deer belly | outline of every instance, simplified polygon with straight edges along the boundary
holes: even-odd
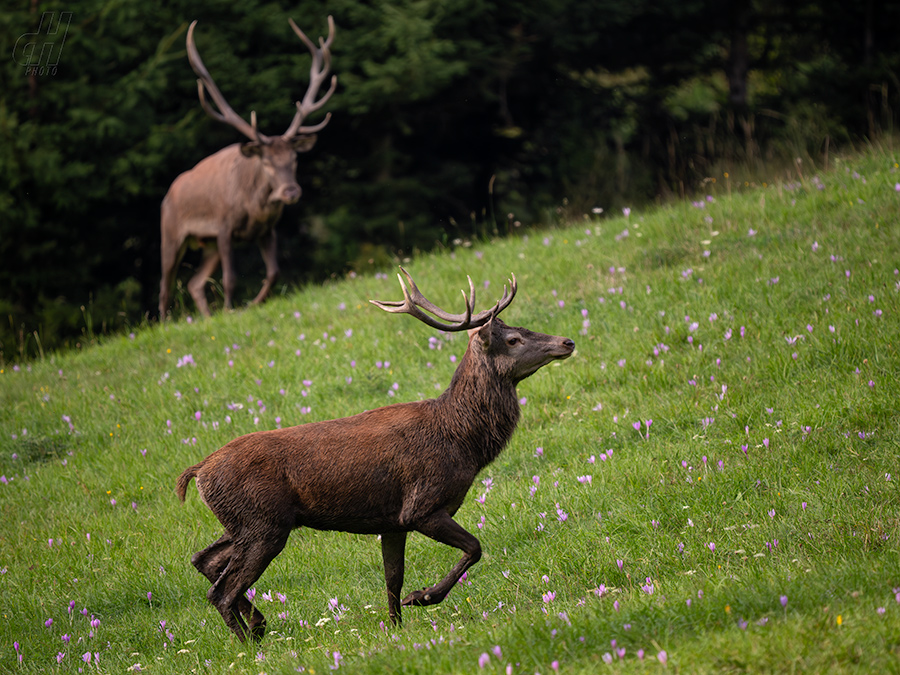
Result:
[[[360,534],[376,534],[400,529],[396,518],[383,514],[374,514],[364,509],[325,514],[319,513],[300,513],[294,527],[307,527],[318,530],[329,531],[339,531]]]
[[[333,530],[364,534],[371,534],[398,529],[398,515],[400,511],[400,503],[399,494],[395,495],[393,490],[378,491],[361,489],[351,486],[306,495],[300,494],[296,520],[296,527],[304,526],[320,530]]]

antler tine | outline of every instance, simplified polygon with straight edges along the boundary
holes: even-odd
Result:
[[[470,277],[467,277],[469,283],[470,291],[468,296],[461,289],[466,305],[466,312],[463,314],[452,314],[435,305],[426,298],[417,287],[411,276],[402,266],[400,269],[406,277],[413,291],[413,301],[415,305],[433,314],[439,318],[447,321],[468,323],[474,310],[475,292],[473,283]]]
[[[329,111],[321,123],[311,126],[299,126],[294,134],[289,136],[286,132],[284,135],[285,138],[290,138],[294,136],[302,134],[306,135],[316,133],[322,130],[330,121],[332,115]],[[299,112],[301,104],[298,100],[297,105]]]
[[[257,131],[254,125],[250,125],[233,110],[218,88],[205,66],[196,47],[193,34],[197,21],[195,20],[189,26],[186,43],[188,57],[190,65],[198,77],[198,94],[201,105],[206,113],[211,117],[231,126],[253,141],[264,143],[270,141],[267,137]],[[218,110],[214,109],[207,99],[205,93],[207,89]]]
[[[400,274],[397,275],[404,295],[404,301],[383,301],[371,300],[370,302],[384,310],[393,313],[408,313],[431,327],[450,332],[465,330],[482,326],[508,306],[514,297],[516,288],[514,274],[511,285],[512,293],[508,293],[505,285],[502,298],[493,308],[473,316],[475,300],[475,288],[471,278],[467,276],[469,284],[469,295],[462,291],[467,310],[461,314],[451,314],[430,302],[420,291],[409,273],[401,266],[401,271],[406,278],[406,283]],[[436,319],[449,322],[444,324]]]
[[[390,313],[407,313],[430,326],[445,331],[455,331],[464,329],[471,316],[471,307],[467,302],[467,312],[463,315],[450,315],[428,301],[421,293],[408,273],[401,267],[402,272],[406,275],[413,290],[411,290],[398,272],[397,276],[404,296],[404,301],[384,301],[370,300],[371,303]],[[456,325],[446,324],[440,322],[429,314],[422,311],[424,309],[437,314],[439,318],[458,321]]]
[[[507,287],[504,283],[503,295],[493,310],[495,315],[498,314],[510,305],[516,294],[517,290],[517,281],[514,273],[511,273],[510,288],[509,294],[507,296]]]
[[[517,290],[517,284],[514,273],[510,282],[510,290],[508,290],[506,284],[504,284],[503,294],[500,300],[492,308],[483,311],[472,318],[473,325],[478,326],[482,325],[492,318],[496,316],[506,308],[512,301]]]
[[[257,118],[255,110],[252,110],[250,115],[251,119],[251,126],[257,142],[263,144],[267,141],[263,139],[267,138],[259,132],[257,125]]]

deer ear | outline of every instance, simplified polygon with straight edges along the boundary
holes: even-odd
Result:
[[[317,140],[317,135],[313,134],[309,135],[302,135],[294,137],[291,141],[291,147],[297,152],[308,152],[313,148]]]
[[[492,338],[492,327],[493,317],[485,324],[479,328],[473,328],[468,331],[470,338],[476,337],[480,343],[482,348],[486,351],[491,346]]]
[[[240,144],[240,151],[243,156],[248,158],[253,157],[258,157],[262,155],[263,149],[262,145],[257,142],[249,142]]]

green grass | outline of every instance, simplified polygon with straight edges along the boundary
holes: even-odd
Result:
[[[703,208],[689,203],[500,240],[415,260],[408,268],[428,297],[453,311],[471,273],[483,307],[497,297],[510,270],[519,277],[519,296],[503,316],[507,322],[576,339],[578,352],[520,384],[524,415],[510,445],[475,485],[456,519],[480,538],[486,554],[441,606],[407,609],[403,630],[388,630],[379,545],[375,537],[301,530],[255,585],[271,631],[261,646],[238,644],[205,598],[207,584],[189,563],[190,555],[219,536],[219,526],[191,486],[183,506],[172,492],[179,472],[241,433],[351,414],[393,402],[434,396],[446,387],[466,343],[463,335],[443,336],[408,317],[386,315],[366,301],[400,297],[394,275],[348,279],[206,321],[153,326],[90,349],[0,370],[0,672],[124,672],[135,664],[152,673],[328,672],[339,652],[341,669],[377,673],[474,672],[485,659],[485,672],[640,672],[667,668],[684,671],[868,672],[895,669],[900,658],[899,381],[900,294],[898,158],[876,149],[815,178],[726,195],[721,180]],[[457,561],[460,553],[413,534],[408,544],[406,589],[433,584]],[[329,606],[332,597],[345,608],[338,621]]]

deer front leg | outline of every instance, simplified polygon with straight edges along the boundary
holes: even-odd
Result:
[[[220,257],[218,250],[212,245],[205,245],[203,248],[203,257],[199,267],[194,275],[188,283],[188,289],[199,311],[205,316],[210,316],[209,306],[206,297],[206,284],[212,275],[219,263]]]
[[[268,296],[278,278],[280,272],[277,260],[277,239],[275,231],[273,230],[259,239],[259,245],[265,266],[266,270],[266,276],[261,289],[251,304],[259,304]]]
[[[402,601],[402,605],[425,606],[441,602],[470,566],[479,561],[482,554],[479,540],[456,523],[446,511],[439,511],[426,520],[415,524],[415,530],[439,542],[462,550],[464,555],[443,580],[431,587],[412,592]]]
[[[401,611],[401,601],[400,596],[404,577],[406,532],[382,534],[382,550],[388,599],[389,617],[393,625],[398,625],[402,622]]]
[[[233,299],[236,288],[236,275],[233,256],[231,235],[230,231],[221,232],[217,240],[217,245],[222,265],[222,280],[224,296],[224,308],[229,310],[233,308]]]

